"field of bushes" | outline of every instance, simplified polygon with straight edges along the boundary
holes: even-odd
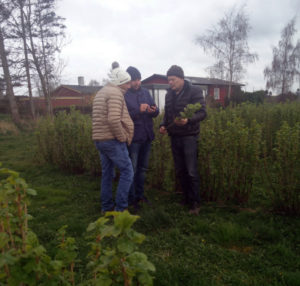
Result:
[[[74,110],[69,113],[61,112],[54,118],[41,118],[37,124],[27,124],[25,130],[15,129],[8,118],[0,117],[0,161],[3,166],[17,171],[27,184],[14,172],[2,169],[1,179],[6,180],[7,171],[15,179],[10,179],[11,189],[21,184],[29,196],[36,194],[23,205],[17,196],[9,206],[15,218],[11,222],[20,247],[19,260],[14,260],[11,252],[2,250],[5,240],[1,239],[0,272],[0,285],[152,285],[150,275],[154,277],[153,285],[260,285],[299,285],[300,277],[300,132],[300,103],[293,102],[282,104],[244,104],[234,108],[230,106],[224,110],[209,109],[207,119],[202,123],[199,144],[199,170],[201,178],[201,190],[202,205],[199,216],[191,216],[180,204],[180,189],[176,181],[168,137],[157,134],[160,117],[155,120],[156,139],[153,144],[145,192],[153,204],[145,207],[138,213],[140,217],[131,228],[146,236],[142,245],[142,236],[137,235],[135,242],[139,245],[131,249],[121,248],[122,250],[142,253],[138,259],[133,259],[131,275],[137,277],[143,273],[141,280],[133,279],[131,284],[118,263],[108,270],[106,282],[96,282],[94,274],[102,271],[97,264],[97,237],[96,225],[100,226],[104,219],[100,211],[99,192],[101,176],[101,167],[98,154],[91,140],[91,118]],[[33,251],[22,250],[22,233],[23,226],[35,234]],[[7,233],[7,215],[2,211],[0,233]],[[15,272],[8,284],[5,266],[10,263]],[[114,247],[113,239],[109,238],[101,247]],[[7,180],[0,189],[9,189]],[[123,259],[122,253],[118,252],[119,258]],[[107,259],[108,252],[101,257]],[[1,204],[5,201],[1,195]]]
[[[201,183],[201,196],[204,201],[221,202],[246,205],[251,199],[260,196],[265,198],[273,209],[291,215],[300,215],[300,102],[283,104],[266,104],[257,106],[253,104],[243,104],[233,108],[228,107],[224,110],[208,109],[208,117],[201,125],[201,134],[199,140],[199,160]],[[91,139],[91,118],[87,115],[83,115],[78,111],[73,110],[68,114],[64,112],[60,113],[54,120],[46,118],[40,121],[37,129],[38,151],[38,156],[41,161],[47,162],[72,172],[87,172],[93,174],[101,174],[101,168],[97,152]],[[155,121],[156,138],[153,142],[148,179],[148,187],[157,188],[164,192],[180,191],[175,179],[169,138],[159,134],[158,129],[162,114]]]

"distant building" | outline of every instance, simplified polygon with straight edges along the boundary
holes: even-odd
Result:
[[[189,81],[194,85],[197,85],[201,87],[203,91],[206,98],[211,97],[217,102],[223,105],[225,104],[225,99],[228,93],[229,83],[228,81],[213,78],[209,78],[195,77],[186,76],[185,79]],[[147,78],[142,81],[142,86],[148,89],[153,97],[156,103],[160,108],[164,108],[165,98],[166,91],[169,87],[167,79],[167,76],[158,74],[154,74]],[[231,83],[232,89],[232,93],[236,89],[240,90],[243,84],[237,83]]]
[[[51,93],[52,104],[53,108],[63,106],[68,106],[72,105],[79,106],[83,106],[88,105],[92,103],[92,100],[95,95],[102,87],[103,86],[88,86],[82,85],[84,86],[78,85],[62,85],[57,88]]]
[[[51,100],[53,108],[74,106],[79,107],[84,107],[92,104],[92,101],[97,92],[103,87],[101,86],[90,86],[84,85],[84,77],[78,77],[78,85],[68,85],[64,84],[59,86],[53,91],[51,93]],[[42,110],[45,109],[45,101],[44,97],[35,98],[36,106],[37,108]]]

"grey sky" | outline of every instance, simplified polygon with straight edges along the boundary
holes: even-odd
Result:
[[[207,1],[196,0],[60,0],[58,14],[66,18],[67,32],[70,43],[64,48],[61,57],[65,60],[67,65],[63,73],[63,83],[76,84],[78,76],[84,76],[86,85],[92,78],[100,82],[106,77],[113,61],[117,60],[125,70],[130,64],[136,67],[141,71],[143,79],[155,73],[164,74],[173,63],[182,66],[187,76],[197,76],[204,77],[209,76],[204,69],[214,63],[214,58],[204,53],[201,47],[195,44],[195,38],[217,23],[224,15],[230,9],[234,6],[239,7],[245,3],[245,11],[249,17],[251,28],[248,40],[250,51],[258,53],[259,59],[256,63],[247,65],[247,74],[240,82],[245,83],[247,92],[265,88],[265,81],[263,75],[263,69],[272,62],[272,47],[277,46],[281,31],[292,17],[298,16],[297,21],[298,32],[296,38],[300,40],[300,0],[250,0],[246,1],[228,0],[213,0]]]

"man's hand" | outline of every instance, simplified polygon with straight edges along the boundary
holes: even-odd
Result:
[[[187,118],[182,118],[184,119],[175,119],[174,122],[177,126],[183,126],[187,124],[188,120]]]
[[[140,112],[146,112],[148,109],[149,108],[151,107],[147,104],[145,103],[141,104],[140,105]]]
[[[148,106],[147,111],[149,113],[153,113],[157,110],[157,106],[155,105],[151,106]]]
[[[160,134],[164,134],[163,135],[167,133],[167,128],[166,130],[165,126],[161,126],[159,130]]]

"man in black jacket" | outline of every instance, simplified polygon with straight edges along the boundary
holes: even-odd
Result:
[[[205,102],[201,88],[194,86],[184,79],[184,73],[181,67],[174,65],[169,68],[167,72],[168,81],[170,88],[167,92],[165,99],[165,113],[163,121],[160,127],[160,134],[168,134],[171,138],[171,146],[174,160],[176,176],[179,178],[184,195],[183,203],[187,205],[191,214],[198,214],[200,201],[199,192],[199,184],[198,161],[197,157],[198,149],[198,141],[200,130],[200,121],[204,120],[206,116]],[[187,104],[194,104],[199,102],[201,105],[201,109],[194,114],[191,118],[175,119],[180,116],[180,112],[185,108]]]

